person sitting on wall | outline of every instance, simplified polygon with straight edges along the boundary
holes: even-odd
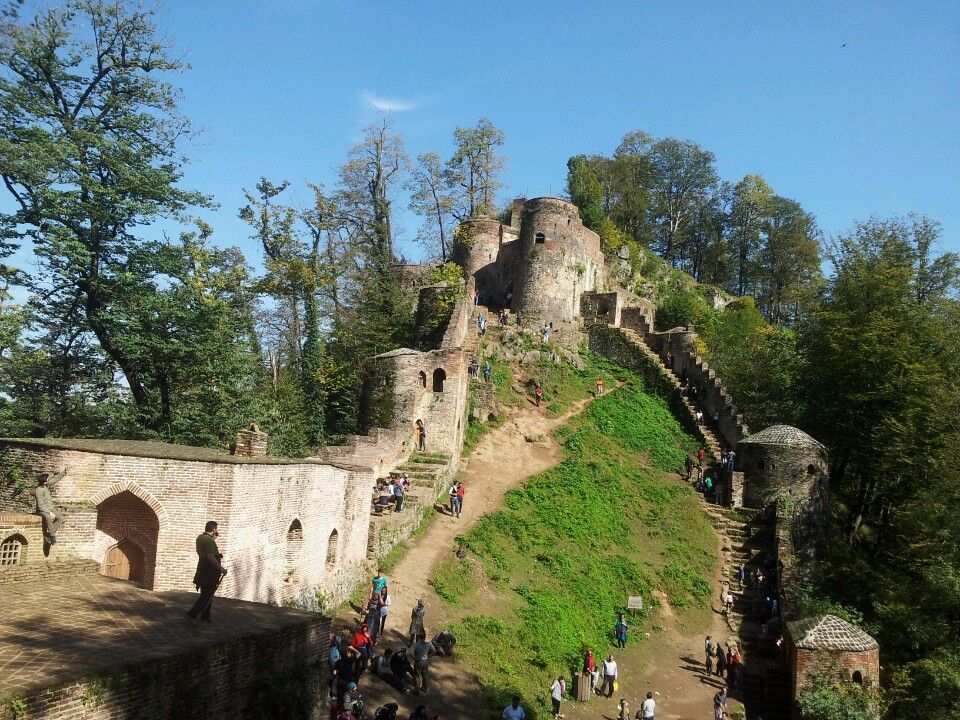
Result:
[[[401,512],[402,510],[404,498],[404,486],[402,482],[398,482],[394,487],[393,491],[395,504],[395,512]]]
[[[63,478],[66,474],[65,469],[53,474],[43,473],[38,477],[38,485],[34,492],[36,506],[34,513],[42,517],[44,526],[44,539],[50,545],[56,544],[56,534],[65,521],[64,516],[56,511],[53,501],[51,491]]]
[[[222,579],[228,573],[221,563],[223,555],[219,553],[216,540],[219,534],[217,521],[208,521],[202,534],[196,538],[196,551],[198,555],[198,563],[193,581],[195,586],[201,592],[199,597],[187,614],[191,620],[196,621],[198,617],[202,620],[209,622],[214,594]]]

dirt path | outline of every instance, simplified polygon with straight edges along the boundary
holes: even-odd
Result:
[[[468,530],[485,514],[498,507],[507,491],[518,486],[527,478],[555,466],[562,458],[562,449],[553,438],[553,431],[584,409],[592,398],[585,398],[563,415],[552,419],[533,406],[509,409],[505,424],[484,436],[462,467],[462,478],[467,490],[460,519],[442,513],[432,520],[426,532],[414,540],[388,577],[392,603],[386,631],[378,645],[378,651],[404,645],[411,612],[419,597],[424,599],[427,607],[425,626],[430,637],[447,621],[442,604],[429,582],[439,562],[454,551],[456,536]],[[712,696],[718,686],[700,675],[704,632],[702,625],[691,629],[681,627],[667,607],[658,624],[663,628],[644,644],[632,643],[616,657],[621,668],[621,691],[612,699],[596,698],[585,704],[566,701],[563,706],[566,718],[617,718],[616,704],[620,696],[629,699],[632,717],[648,689],[658,693],[658,718],[689,718],[710,717]],[[419,705],[425,705],[433,714],[442,712],[443,720],[476,720],[487,717],[482,686],[455,658],[433,658],[430,668],[431,689],[423,695],[402,695],[368,671],[359,684],[370,714],[379,706],[390,701],[400,704],[400,718],[405,718]],[[336,619],[335,626],[341,634],[352,632],[358,617],[352,613]],[[711,613],[711,635],[726,638],[722,617]],[[537,442],[527,442],[527,437],[537,437]],[[719,567],[714,580],[719,581]]]

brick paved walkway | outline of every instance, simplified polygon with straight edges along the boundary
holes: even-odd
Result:
[[[180,591],[159,593],[142,590],[129,583],[94,575],[0,587],[0,694],[21,694],[33,689],[54,685],[109,668],[178,655],[193,648],[219,644],[241,636],[258,635],[317,616],[250,602],[215,598],[212,623],[203,623],[198,627],[188,622],[184,614],[196,598],[196,594]]]

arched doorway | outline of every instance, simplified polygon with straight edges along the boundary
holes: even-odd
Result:
[[[142,585],[144,581],[145,559],[143,550],[130,540],[124,539],[108,550],[101,567],[101,574],[110,577],[135,582]]]
[[[101,574],[114,578],[135,581],[148,590],[153,588],[159,530],[159,522],[156,512],[146,502],[128,489],[107,497],[97,505],[97,530],[96,547],[103,553],[101,563]]]

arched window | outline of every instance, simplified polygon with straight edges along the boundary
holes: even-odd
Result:
[[[812,464],[809,464],[807,468],[807,474],[810,475],[815,475],[817,471],[816,467]]]
[[[328,541],[328,546],[326,558],[326,567],[331,568],[336,564],[338,553],[338,542],[339,538],[337,530],[335,528],[330,534]]]
[[[302,523],[297,519],[294,519],[287,532],[286,541],[286,559],[289,564],[295,564],[299,559],[302,547],[303,533]]]
[[[857,684],[861,686],[863,685],[863,677],[862,672],[858,670],[853,672],[852,677],[852,681]]]
[[[757,469],[761,471],[764,470],[765,465],[763,460],[758,460],[757,465]]]
[[[303,538],[303,530],[301,522],[297,519],[294,519],[290,526],[287,533],[287,542],[300,542]]]
[[[20,565],[23,561],[24,549],[27,543],[25,538],[22,535],[17,534],[6,537],[0,545],[0,566],[15,565]]]
[[[427,384],[427,377],[425,371],[419,371],[419,384],[421,388],[426,388]]]
[[[443,392],[446,375],[445,371],[441,368],[438,368],[433,371],[432,382],[432,386],[433,392]]]
[[[537,244],[541,244],[545,243],[545,234],[541,232],[537,232],[536,234],[535,232],[535,243]]]

